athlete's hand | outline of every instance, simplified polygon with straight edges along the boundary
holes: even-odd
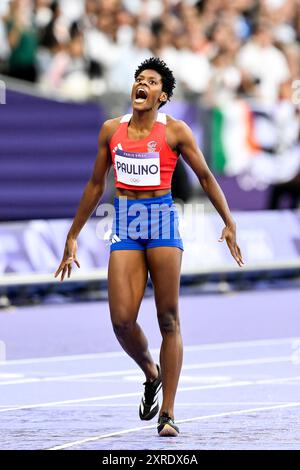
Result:
[[[226,241],[232,256],[240,267],[243,267],[244,263],[240,249],[236,242],[236,229],[235,225],[231,225],[229,226],[225,226],[222,232],[220,239],[217,241],[222,242],[223,242],[225,238]]]
[[[63,281],[67,272],[68,278],[70,278],[72,270],[72,263],[75,262],[75,263],[80,269],[80,265],[78,260],[77,259],[77,243],[76,239],[67,239],[66,242],[63,257],[61,262],[55,274],[55,277],[59,276],[60,272],[61,274],[61,279],[59,280]]]

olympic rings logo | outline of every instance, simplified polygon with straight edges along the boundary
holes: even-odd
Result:
[[[129,180],[133,183],[137,183],[141,180],[138,178],[132,178]]]

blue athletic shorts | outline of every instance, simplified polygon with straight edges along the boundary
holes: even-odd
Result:
[[[178,215],[171,193],[167,193],[169,194],[153,198],[135,199],[121,198],[115,197],[114,202],[115,214],[112,227],[112,233],[110,239],[110,251],[119,250],[144,250],[150,248],[164,246],[172,246],[177,247],[183,250],[183,244],[178,228],[179,222]]]

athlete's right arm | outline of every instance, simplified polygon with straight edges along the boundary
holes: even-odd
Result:
[[[98,141],[98,152],[91,177],[86,186],[81,199],[73,222],[67,236],[62,260],[55,274],[56,278],[61,272],[61,280],[63,282],[66,272],[70,278],[73,262],[80,267],[77,257],[77,238],[81,230],[95,209],[105,189],[106,179],[108,173],[111,165],[111,159],[109,147],[109,141],[112,135],[114,126],[114,120],[109,120],[104,122],[99,134]]]

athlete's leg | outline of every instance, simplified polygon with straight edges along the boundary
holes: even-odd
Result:
[[[160,358],[163,388],[163,400],[161,408],[161,413],[166,412],[174,419],[174,402],[182,364],[183,351],[178,308],[178,303],[182,252],[179,248],[163,246],[164,247],[149,248],[146,253],[149,270],[153,284],[159,325],[162,336],[162,342],[160,354]]]
[[[151,381],[157,377],[157,369],[155,364],[148,349],[148,342],[139,324],[136,322],[140,305],[143,297],[147,280],[148,274],[144,251],[132,250],[116,250],[111,252],[110,256],[108,274],[108,291],[111,320],[116,337],[123,348],[127,353],[141,368],[145,374],[147,380]]]

